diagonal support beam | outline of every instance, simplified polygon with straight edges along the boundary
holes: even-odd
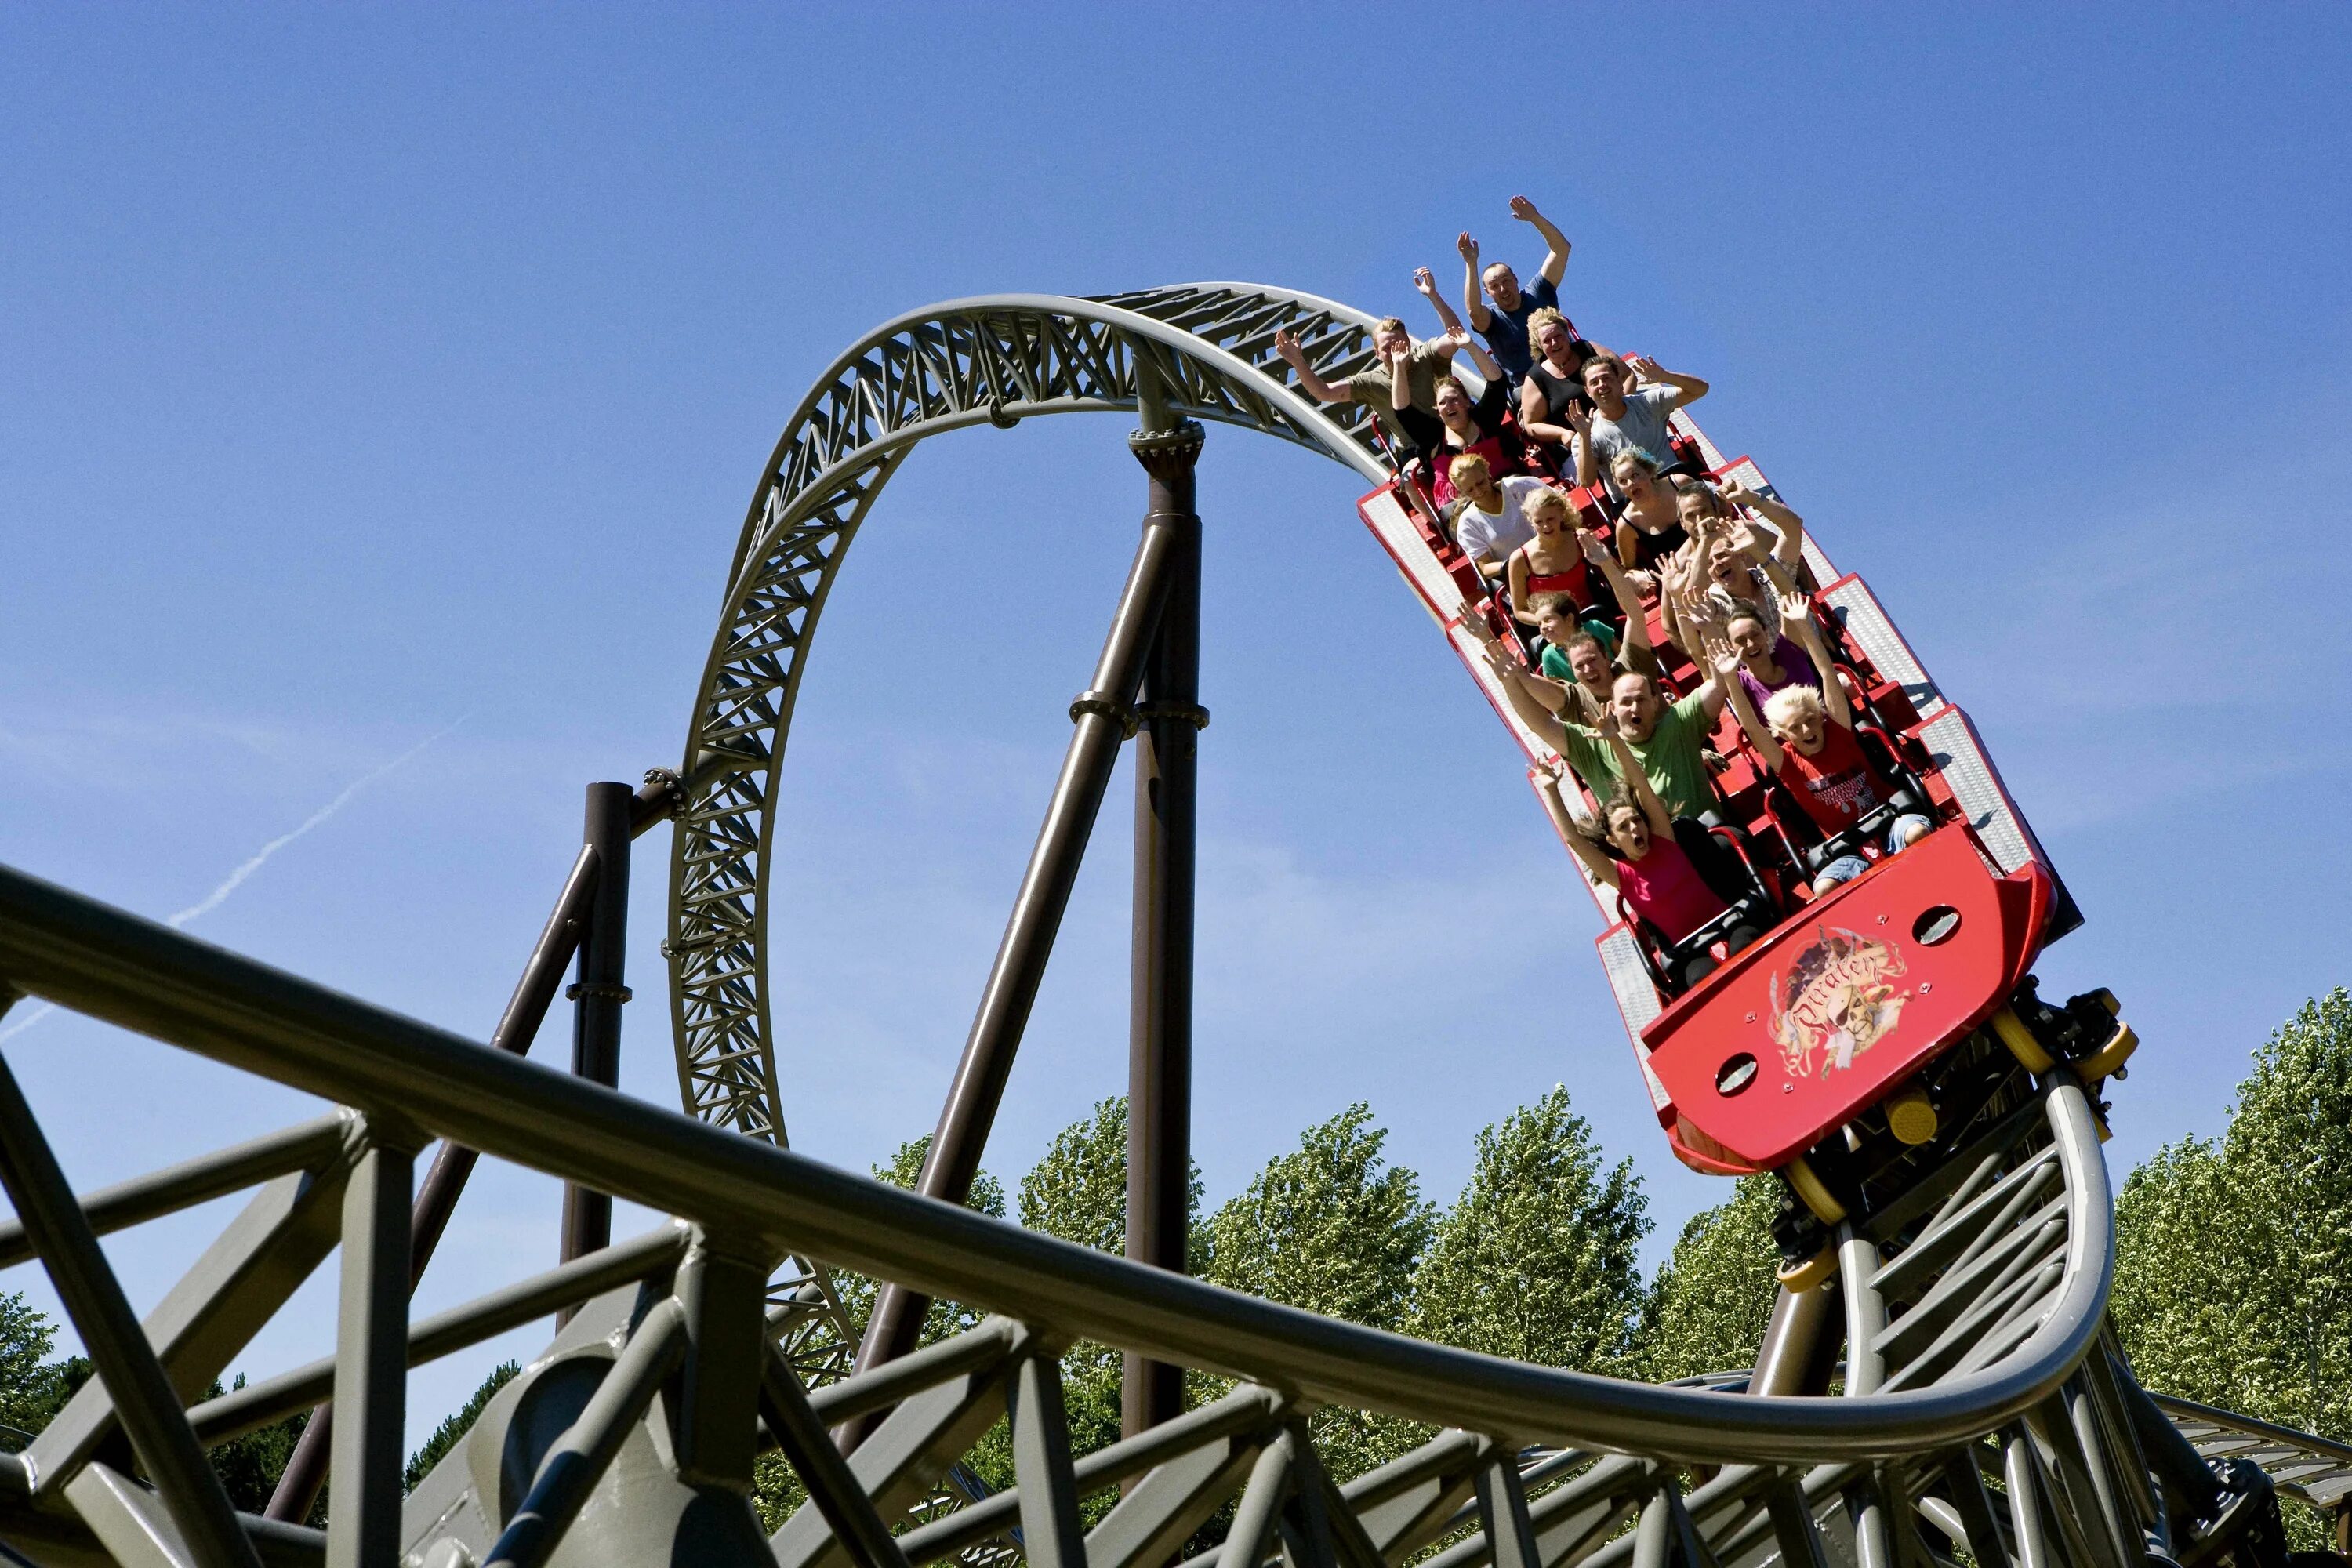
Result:
[[[142,1467],[154,1479],[174,1527],[186,1544],[192,1568],[258,1568],[258,1559],[243,1533],[228,1498],[191,1431],[173,1386],[113,1274],[8,1064],[0,1058],[0,1178],[91,1358],[99,1381],[110,1392]]]
[[[761,1416],[827,1526],[857,1568],[908,1568],[907,1556],[825,1429],[781,1351],[771,1345],[761,1381]]]
[[[163,1367],[181,1403],[195,1397],[312,1273],[336,1244],[340,1223],[339,1208],[349,1170],[347,1153],[312,1175],[291,1173],[264,1185],[152,1310],[142,1326],[144,1338]],[[53,1489],[97,1454],[118,1427],[115,1393],[98,1380],[76,1393],[28,1450],[37,1492]]]
[[[1089,688],[1071,707],[1074,731],[929,1148],[918,1188],[924,1195],[960,1205],[969,1194],[1126,731],[1181,544],[1174,519],[1148,518]],[[929,1299],[887,1281],[878,1293],[856,1363],[861,1373],[905,1354],[916,1342]],[[861,1423],[840,1436],[852,1447],[872,1426]]]
[[[663,1382],[682,1360],[686,1348],[686,1314],[674,1297],[656,1304],[638,1324],[628,1343],[574,1421],[542,1460],[530,1489],[488,1556],[488,1568],[541,1568],[564,1537]]]
[[[1250,1471],[1258,1451],[1250,1435],[1223,1434],[1151,1469],[1086,1537],[1086,1561],[1089,1568],[1152,1568],[1173,1560],[1182,1546],[1217,1510]]]
[[[960,1372],[918,1392],[911,1391],[848,1461],[849,1473],[885,1523],[895,1522],[930,1490],[951,1464],[999,1417],[1007,1358],[1000,1357],[974,1370]],[[846,1552],[825,1512],[812,1503],[803,1505],[770,1540],[780,1568],[847,1568]],[[1010,1348],[1015,1359],[1026,1347],[1017,1342]]]

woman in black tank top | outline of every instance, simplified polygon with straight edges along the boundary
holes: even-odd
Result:
[[[1558,310],[1540,308],[1528,318],[1528,335],[1534,361],[1520,386],[1520,424],[1529,436],[1549,445],[1565,447],[1572,437],[1565,414],[1570,407],[1586,403],[1580,372],[1591,347],[1575,337]]]
[[[1679,549],[1689,538],[1679,518],[1677,483],[1659,478],[1658,465],[1640,451],[1628,449],[1618,452],[1611,463],[1611,477],[1625,500],[1617,521],[1618,560],[1630,570],[1654,571],[1657,562]]]

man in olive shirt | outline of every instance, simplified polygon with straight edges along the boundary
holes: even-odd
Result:
[[[1402,434],[1408,446],[1433,460],[1444,449],[1444,426],[1435,413],[1437,379],[1450,373],[1454,354],[1471,345],[1468,332],[1457,329],[1416,345],[1400,317],[1387,317],[1376,323],[1373,335],[1376,363],[1337,383],[1328,382],[1314,370],[1295,337],[1286,329],[1277,331],[1274,347],[1292,368],[1303,391],[1323,403],[1361,403]],[[1408,393],[1402,406],[1396,403],[1393,390],[1396,369],[1402,366]]]

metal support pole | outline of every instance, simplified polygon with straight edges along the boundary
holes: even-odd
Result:
[[[1845,1394],[1850,1397],[1875,1393],[1885,1377],[1885,1356],[1875,1342],[1885,1322],[1885,1308],[1874,1280],[1883,1261],[1875,1246],[1849,1222],[1837,1227],[1841,1283],[1845,1307],[1846,1345]]]
[[[1177,541],[1166,519],[1148,518],[1089,689],[1071,705],[1074,732],[931,1143],[918,1188],[923,1194],[959,1204],[966,1200],[1097,816],[1128,728]],[[887,1281],[879,1291],[856,1359],[856,1371],[866,1371],[907,1352],[918,1338],[929,1299]],[[876,1422],[870,1418],[836,1433],[845,1449],[853,1448]]]
[[[580,942],[596,887],[597,857],[593,848],[583,846],[491,1037],[493,1047],[516,1055],[527,1055]],[[410,1220],[409,1279],[412,1291],[425,1270],[478,1159],[478,1152],[444,1140],[418,1190]],[[329,1472],[333,1405],[326,1402],[312,1411],[271,1494],[265,1517],[288,1522],[307,1520]]]
[[[197,1568],[259,1568],[259,1562],[219,1480],[188,1426],[178,1397],[120,1285],[5,1059],[0,1058],[0,1178],[102,1381],[142,1468],[152,1483]],[[14,993],[0,985],[0,1015],[16,1000]]]
[[[360,1155],[344,1197],[339,1319],[332,1417],[333,1448],[344,1458],[328,1530],[326,1568],[389,1568],[400,1558],[409,1281],[412,1152],[378,1142]]]
[[[1780,1289],[1757,1357],[1748,1393],[1759,1395],[1820,1394],[1826,1392],[1838,1349],[1836,1310],[1837,1291],[1827,1280],[1801,1292]]]
[[[577,1076],[609,1088],[617,1085],[623,1006],[632,994],[624,983],[630,844],[636,791],[623,783],[598,783],[587,786],[583,847],[596,858],[595,887],[580,947],[577,982],[567,994],[576,1002],[572,1071]],[[568,1262],[610,1245],[612,1198],[574,1183],[565,1186],[560,1260]]]
[[[1150,478],[1146,528],[1162,526],[1175,538],[1165,601],[1142,681],[1137,739],[1128,1143],[1126,1257],[1181,1274],[1187,1265],[1198,736],[1208,717],[1198,702],[1202,540],[1195,503],[1195,466],[1204,440],[1201,425],[1185,419],[1135,432],[1129,444]],[[1183,1369],[1129,1352],[1122,1358],[1122,1435],[1129,1437],[1182,1413]]]

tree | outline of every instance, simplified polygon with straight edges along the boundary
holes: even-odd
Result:
[[[67,1391],[61,1387],[58,1366],[47,1361],[55,1342],[55,1326],[46,1314],[28,1303],[21,1291],[0,1296],[0,1451],[17,1452],[42,1429],[61,1405]]]
[[[2137,1377],[2153,1388],[2341,1439],[2352,1432],[2352,996],[2341,988],[2306,1005],[2255,1053],[2253,1071],[2241,1083],[2227,1131],[2218,1142],[2189,1139],[2164,1148],[2127,1179],[2116,1204],[2117,1279],[2111,1310]]]
[[[494,1395],[520,1373],[519,1363],[509,1359],[495,1367],[457,1412],[445,1418],[407,1461],[404,1470],[404,1491],[413,1491],[449,1451],[467,1436]]]
[[[1776,1295],[1779,1253],[1769,1227],[1780,1206],[1781,1190],[1776,1177],[1761,1174],[1741,1178],[1727,1201],[1688,1220],[1648,1290],[1632,1360],[1640,1375],[1659,1382],[1753,1365]]]
[[[2305,1006],[2256,1052],[2254,1072],[2242,1084],[2223,1148],[2249,1264],[2243,1277],[2263,1330],[2253,1414],[2336,1438],[2352,1436],[2352,994],[2340,987]]]
[[[1432,1208],[1421,1199],[1414,1173],[1384,1161],[1385,1132],[1374,1123],[1368,1105],[1360,1102],[1303,1135],[1298,1150],[1269,1162],[1244,1191],[1218,1209],[1209,1224],[1210,1279],[1231,1288],[1369,1326],[1403,1331],[1412,1323],[1414,1269],[1432,1233]],[[1327,1406],[1311,1419],[1318,1450],[1335,1477],[1345,1479],[1402,1452],[1426,1433],[1414,1424],[1351,1410]]]
[[[755,1461],[752,1502],[766,1530],[779,1529],[807,1497],[798,1477],[778,1453],[770,1451]],[[982,1315],[959,1303],[933,1300],[927,1310],[919,1342],[928,1345],[975,1327]],[[900,1145],[887,1163],[871,1167],[875,1179],[910,1190],[917,1185],[931,1139],[928,1134]],[[861,1333],[877,1293],[873,1279],[843,1269],[833,1278],[852,1332]],[[994,1489],[1012,1484],[1010,1452],[1002,1423],[974,1451],[971,1461]],[[966,1205],[994,1219],[1005,1217],[1004,1195],[1001,1184],[983,1171],[977,1173]]]
[[[1636,1248],[1651,1226],[1639,1178],[1625,1159],[1605,1173],[1588,1122],[1572,1111],[1565,1087],[1556,1086],[1546,1097],[1478,1133],[1476,1163],[1471,1180],[1436,1227],[1413,1284],[1415,1330],[1428,1339],[1501,1356],[1554,1366],[1605,1372],[1622,1367],[1643,1295]]]
[[[2116,1201],[2116,1267],[2109,1310],[2139,1380],[2164,1392],[2248,1412],[2263,1400],[2245,1310],[2242,1208],[2248,1196],[2234,1186],[2220,1143],[2190,1137],[2163,1147],[2126,1179]]]

